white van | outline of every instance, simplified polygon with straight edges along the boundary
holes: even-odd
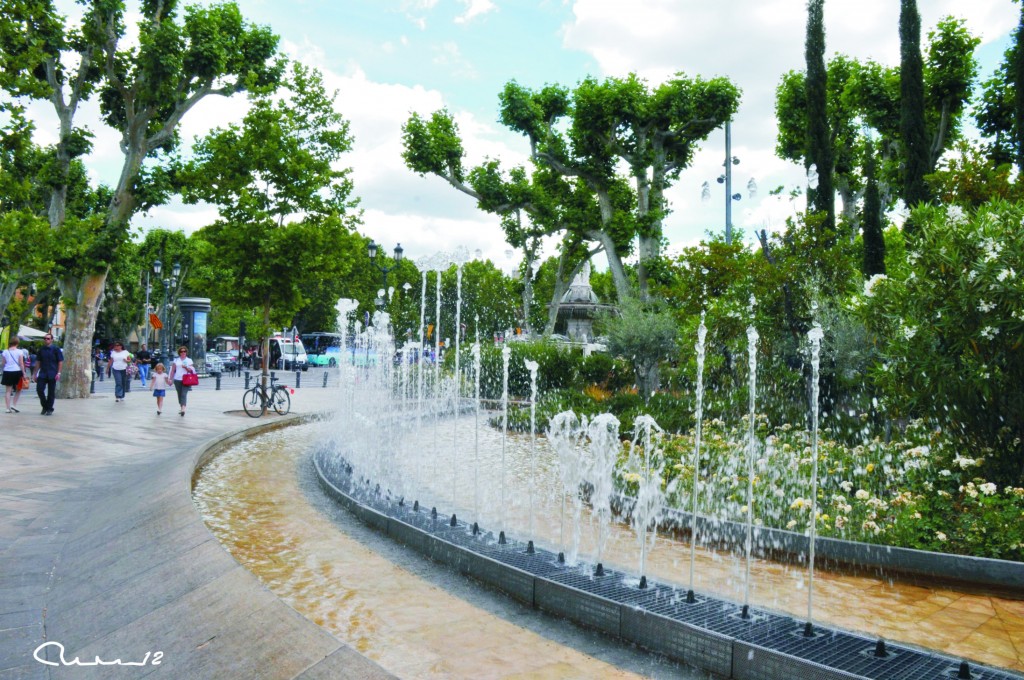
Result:
[[[308,357],[301,340],[283,336],[274,336],[269,339],[270,344],[269,353],[271,370],[284,370],[291,371],[298,370],[307,371],[309,366]]]

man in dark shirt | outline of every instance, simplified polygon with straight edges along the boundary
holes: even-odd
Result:
[[[42,415],[49,416],[54,413],[54,407],[56,383],[60,377],[64,358],[61,349],[53,345],[53,337],[51,333],[47,333],[44,338],[44,346],[38,351],[34,379],[37,385],[36,389],[42,408]]]
[[[138,368],[140,380],[142,384],[142,388],[146,388],[152,358],[152,354],[148,351],[146,343],[142,343],[138,352],[135,353],[135,362]]]

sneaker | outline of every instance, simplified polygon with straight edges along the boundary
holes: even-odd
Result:
[[[46,415],[48,410],[44,407],[41,411],[41,415]]]
[[[52,416],[54,412],[53,410],[49,410],[45,412],[44,415],[48,416]]]
[[[158,410],[156,411],[157,415],[159,415],[162,413],[160,412],[162,411]]]
[[[180,411],[179,414],[180,416],[184,417],[185,413],[185,411]]]
[[[12,409],[8,408],[6,411],[7,414],[13,413]]]
[[[20,411],[16,408],[12,406],[11,409],[14,413],[20,413]]]

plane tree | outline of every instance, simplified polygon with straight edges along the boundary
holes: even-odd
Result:
[[[584,79],[572,90],[553,84],[534,91],[511,80],[501,94],[501,123],[527,137],[533,161],[563,176],[581,180],[598,202],[601,229],[590,231],[589,236],[603,247],[620,301],[638,295],[647,299],[652,264],[660,257],[664,218],[670,212],[664,195],[667,188],[691,162],[697,145],[737,111],[740,91],[728,78],[706,79],[679,74],[652,89],[634,73],[624,78]],[[621,262],[635,237],[639,248],[638,290],[633,291]]]
[[[67,220],[71,165],[91,150],[92,133],[75,119],[82,105],[93,97],[98,98],[103,122],[119,133],[123,164],[104,210],[94,225],[87,256],[80,259],[78,268],[65,270],[59,281],[67,313],[64,349],[69,365],[59,390],[62,397],[88,397],[91,342],[109,268],[120,245],[127,241],[130,218],[137,212],[167,200],[172,187],[166,175],[151,160],[176,146],[182,118],[207,96],[229,96],[240,91],[274,88],[282,70],[275,56],[279,39],[267,28],[246,23],[235,3],[180,8],[176,0],[141,3],[137,25],[137,38],[127,39],[130,15],[123,1],[91,0],[80,3],[84,11],[79,22],[62,15],[52,0],[0,0],[0,54],[5,55],[0,84],[10,96],[49,101],[58,132],[47,177],[49,188],[48,222],[61,242],[71,241],[73,225]]]
[[[345,279],[358,260],[365,260],[365,239],[353,230],[359,219],[349,171],[338,166],[352,145],[348,122],[333,109],[337,93],[327,93],[318,71],[294,63],[286,79],[284,93],[251,95],[251,106],[242,123],[216,129],[195,144],[195,157],[176,170],[186,203],[204,201],[217,205],[221,218],[198,231],[195,255],[199,271],[215,280],[209,282],[212,299],[229,305],[257,307],[265,339],[272,328],[289,324],[320,282]],[[214,285],[214,281],[231,281],[230,285]],[[264,381],[269,375],[264,364]]]

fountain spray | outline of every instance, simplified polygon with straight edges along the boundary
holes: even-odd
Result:
[[[816,320],[808,334],[811,351],[812,380],[811,391],[812,460],[812,474],[810,520],[808,573],[809,579],[807,613],[807,619],[804,632],[805,636],[814,636],[812,621],[815,549],[817,509],[818,453],[819,439],[818,432],[819,410],[819,379],[821,342],[824,336],[822,328]]]
[[[534,514],[535,510],[534,495],[534,487],[537,479],[536,470],[536,411],[537,389],[537,373],[539,366],[537,362],[532,360],[526,360],[524,363],[530,374],[531,384],[530,417],[531,445],[531,462],[530,471],[531,482],[529,486],[529,503],[530,507],[529,524],[529,534],[532,539],[534,535]]]
[[[475,389],[474,399],[475,403],[474,414],[474,520],[479,523],[479,497],[480,493],[479,476],[479,455],[480,451],[479,442],[480,385],[481,351],[479,340],[472,344],[471,352],[473,357]]]
[[[648,528],[653,524],[652,546],[657,532],[657,525],[664,499],[664,493],[662,489],[662,475],[664,462],[663,453],[659,446],[662,430],[650,415],[639,415],[634,422],[634,437],[627,466],[628,471],[636,476],[638,485],[636,501],[633,511],[632,522],[640,547],[639,575],[641,588],[648,587],[645,572],[648,543]]]
[[[456,288],[457,292],[456,303],[455,330],[455,363],[453,393],[453,416],[452,420],[453,432],[452,454],[453,458],[452,471],[452,507],[457,506],[457,472],[459,468],[458,461],[457,430],[461,379],[460,366],[461,307],[462,301],[461,287],[462,283],[462,258],[459,256],[456,269]]]
[[[694,589],[696,548],[697,540],[697,518],[700,460],[700,454],[702,438],[703,397],[704,393],[703,375],[705,356],[705,342],[707,331],[705,324],[705,314],[702,310],[700,324],[698,328],[698,339],[695,346],[696,352],[697,367],[695,427],[695,441],[693,459],[693,475],[690,549],[689,586],[686,602],[691,603],[696,602]]]
[[[508,430],[508,401],[509,395],[508,391],[509,369],[509,365],[511,350],[507,343],[502,346],[503,374],[502,411],[503,432],[502,436],[500,502],[501,506],[501,529],[505,530],[506,506],[505,502],[506,472],[506,449]]]
[[[755,327],[751,325],[747,327],[749,370],[749,417],[748,440],[748,483],[746,513],[746,528],[745,555],[746,559],[744,583],[744,599],[743,610],[744,618],[749,618],[750,590],[750,577],[753,542],[753,506],[754,466],[756,447],[755,433],[756,421],[756,392],[757,344],[759,336]],[[750,301],[752,319],[755,299],[752,294]]]

